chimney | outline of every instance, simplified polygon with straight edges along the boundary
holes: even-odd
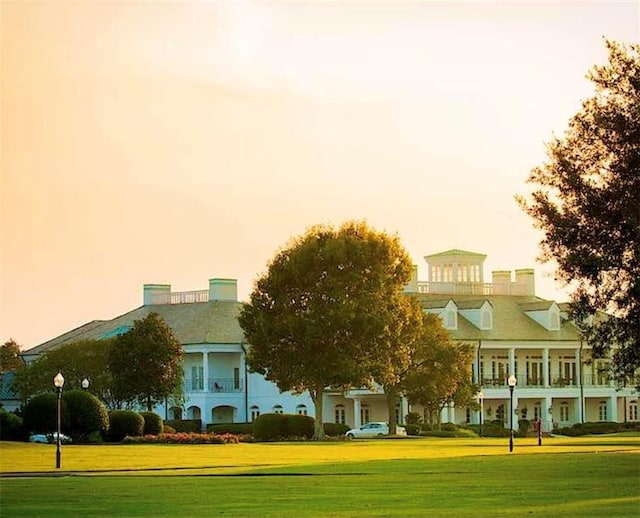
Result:
[[[405,287],[403,291],[406,293],[418,293],[418,265],[413,265],[412,273],[411,278],[409,282]]]
[[[214,278],[209,280],[209,301],[237,301],[237,279]]]
[[[516,294],[521,295],[535,295],[535,288],[534,269],[517,269],[515,272],[516,282],[515,280],[516,288]]]
[[[511,271],[492,271],[493,295],[506,295],[510,294],[511,280]]]
[[[143,305],[168,304],[171,302],[171,285],[163,284],[143,284]]]

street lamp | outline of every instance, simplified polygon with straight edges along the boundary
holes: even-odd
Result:
[[[84,391],[87,391],[89,387],[90,383],[88,378],[85,377],[81,382],[81,386]]]
[[[514,443],[513,439],[514,435],[513,430],[513,415],[514,411],[513,406],[513,396],[514,388],[517,383],[517,379],[512,373],[508,378],[507,382],[510,390],[510,434],[509,451],[512,452],[513,450]]]
[[[56,469],[59,469],[61,465],[61,400],[62,390],[64,383],[64,378],[59,371],[53,380],[53,381],[58,393],[57,402],[57,438],[56,442],[57,446],[56,451]]]
[[[479,423],[479,432],[481,438],[483,435],[483,413],[484,415],[483,400],[484,396],[481,390],[479,393],[478,391],[477,397],[479,401],[480,406]]]

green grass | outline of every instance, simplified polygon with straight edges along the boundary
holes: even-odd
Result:
[[[623,436],[547,439],[541,448],[533,440],[519,439],[512,455],[503,439],[437,439],[360,441],[328,443],[258,444],[183,446],[69,446],[63,449],[63,476],[54,476],[55,446],[1,443],[0,513],[2,517],[75,516],[254,516],[285,517],[424,516],[461,517],[470,516],[611,517],[640,516],[640,437]],[[10,472],[30,472],[29,477],[8,478]]]

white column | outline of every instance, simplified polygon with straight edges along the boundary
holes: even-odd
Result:
[[[360,428],[361,424],[361,403],[359,398],[354,398],[353,401],[354,423],[354,428]]]
[[[544,347],[543,352],[543,385],[546,387],[550,387],[550,383],[549,360],[549,349]]]
[[[518,408],[518,404],[517,387],[514,389],[513,398],[513,428],[516,432],[519,428],[519,413],[517,414],[515,413],[515,409]]]
[[[203,368],[204,388],[205,392],[209,392],[209,381],[208,360],[208,353],[209,352],[205,351],[201,354],[203,354]]]
[[[515,371],[515,350],[514,348],[510,348],[508,352],[509,371],[506,376],[513,374],[514,376],[518,376],[517,375]]]
[[[553,420],[553,416],[550,410],[552,407],[552,399],[549,395],[542,400],[541,409],[542,430],[548,432],[552,431],[553,426],[552,425]]]
[[[608,408],[608,421],[617,422],[618,420],[617,396],[616,395],[612,395],[609,399]]]
[[[581,385],[581,370],[580,353],[579,349],[576,349],[575,355],[576,373],[576,378],[574,381],[577,387]]]
[[[582,399],[580,396],[574,399],[576,406],[575,414],[576,422],[579,423],[583,422],[582,409]]]

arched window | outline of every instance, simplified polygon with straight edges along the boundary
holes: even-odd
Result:
[[[307,409],[306,405],[302,404],[301,404],[296,407],[296,413],[299,415],[307,415]]]
[[[361,416],[361,424],[365,424],[369,422],[370,418],[370,414],[369,407],[366,405],[362,405],[361,408],[360,412]]]
[[[335,423],[341,424],[345,424],[345,409],[344,405],[340,404],[339,404],[335,406]]]
[[[250,414],[251,422],[255,421],[260,414],[260,411],[258,406],[254,405],[250,407]]]
[[[172,419],[177,420],[182,420],[182,408],[177,406],[175,406],[170,409],[171,416],[172,414]]]
[[[283,407],[280,405],[278,404],[273,407],[273,413],[279,414],[283,414]]]

